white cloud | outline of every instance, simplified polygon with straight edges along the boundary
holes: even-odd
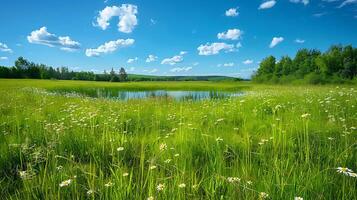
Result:
[[[339,8],[341,8],[345,6],[350,4],[354,4],[357,3],[357,0],[346,0],[342,2],[338,7]]]
[[[187,51],[182,51],[181,50],[180,55],[184,55],[187,54]]]
[[[146,58],[146,62],[148,63],[156,61],[158,57],[154,55],[150,55]]]
[[[197,49],[199,51],[199,55],[204,55],[206,56],[211,55],[215,55],[220,53],[220,51],[224,50],[227,52],[231,52],[236,50],[235,46],[233,44],[219,43],[212,43],[210,44],[208,43],[204,45],[200,45]],[[238,45],[241,43],[238,43],[237,46],[238,49],[241,45]]]
[[[150,74],[157,72],[158,72],[158,69],[154,68],[155,69],[147,70],[143,70],[143,72],[146,72]]]
[[[5,44],[0,42],[0,51],[5,52],[13,53],[11,52],[13,52],[12,49],[11,49]]]
[[[229,17],[234,17],[239,15],[239,11],[238,13],[237,8],[231,8],[225,12],[225,15]]]
[[[36,44],[40,44],[45,45],[51,47],[59,47],[61,50],[70,51],[78,50],[80,47],[80,43],[72,40],[70,37],[66,36],[57,36],[54,34],[48,32],[46,27],[42,27],[38,30],[32,31],[30,35],[28,37],[27,35],[27,40],[31,43]]]
[[[199,64],[199,62],[195,62],[194,64],[193,62],[193,66],[198,66]]]
[[[193,69],[192,67],[176,67],[178,68],[174,68],[169,71],[173,72],[187,72]]]
[[[183,55],[184,55],[188,52],[182,51],[181,51],[179,55],[176,55],[170,58],[166,58],[162,60],[161,64],[163,64],[174,65],[183,61]]]
[[[109,21],[110,21],[112,17],[119,17],[118,28],[119,31],[125,33],[131,33],[135,27],[138,23],[138,21],[136,15],[138,14],[138,10],[136,5],[128,4],[122,4],[121,7],[113,6],[110,7],[108,6],[101,11],[100,11],[98,16],[96,20],[97,20],[96,26],[100,27],[102,30],[106,30],[109,25],[110,25]]]
[[[235,64],[232,62],[229,63],[219,64],[218,63],[217,67],[233,67]]]
[[[219,33],[217,35],[218,39],[231,40],[236,40],[240,39],[243,33],[244,32],[238,29],[230,29],[225,32]]]
[[[276,1],[274,0],[270,0],[268,1],[267,1],[261,4],[258,9],[260,10],[263,9],[268,9],[273,7],[276,3]]]
[[[290,2],[295,3],[303,3],[305,5],[309,4],[309,0],[290,0]]]
[[[300,39],[296,39],[295,42],[295,43],[299,43],[300,44],[305,43],[305,40]]]
[[[0,56],[0,60],[7,60],[9,58],[7,57],[3,57],[5,56],[1,57]]]
[[[274,37],[271,42],[269,46],[271,48],[275,47],[277,45],[282,42],[283,42],[284,38],[282,37]]]
[[[127,60],[127,64],[128,62],[129,64],[134,62],[138,60],[138,57],[134,57],[136,58],[130,58]]]
[[[248,59],[244,61],[243,60],[243,64],[248,65],[253,63],[255,61]]]
[[[101,45],[97,48],[93,49],[86,49],[86,56],[90,57],[95,56],[100,56],[100,54],[104,54],[116,51],[118,48],[122,48],[130,46],[134,44],[135,40],[133,39],[125,39],[127,40],[121,39],[119,39],[115,41],[111,41],[104,43],[106,44]]]

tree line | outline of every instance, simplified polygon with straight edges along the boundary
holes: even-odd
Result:
[[[357,49],[352,47],[351,45],[344,46],[338,45],[332,45],[326,52],[322,53],[318,50],[314,49],[311,50],[307,49],[302,49],[297,52],[294,58],[290,58],[289,56],[283,56],[278,62],[274,56],[269,56],[262,60],[257,71],[252,75],[252,80],[256,82],[282,83],[297,82],[305,82],[314,84],[333,83],[357,82]]]
[[[71,80],[77,80],[100,81],[123,82],[128,80],[128,76],[124,68],[120,68],[119,72],[117,73],[112,69],[108,74],[105,70],[103,74],[95,74],[91,72],[82,71],[78,72],[68,69],[68,67],[58,67],[56,68],[42,64],[38,64],[31,62],[27,60],[20,56],[15,62],[15,66],[11,67],[0,66],[0,78],[17,78],[22,79],[20,78],[39,79],[48,79]]]

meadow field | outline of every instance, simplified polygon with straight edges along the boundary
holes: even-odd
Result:
[[[0,199],[174,199],[273,199],[296,200],[307,199],[350,200],[357,199],[357,109],[357,85],[332,85],[322,86],[300,85],[260,85],[247,82],[137,82],[121,83],[43,80],[0,80]],[[79,95],[61,95],[48,91],[59,88],[71,89],[92,88],[106,88],[132,90],[209,90],[242,91],[244,96],[220,99],[209,99],[197,101],[179,101],[168,98],[153,98],[122,101],[104,98],[92,98]]]

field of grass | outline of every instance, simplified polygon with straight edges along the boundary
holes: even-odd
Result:
[[[357,199],[357,135],[357,86],[346,85],[334,86],[288,86],[256,85],[246,82],[151,82],[129,83],[106,83],[71,81],[28,80],[0,80],[0,199],[206,199],[299,199],[343,199],[348,200]],[[132,89],[205,90],[242,90],[246,92],[244,96],[226,99],[194,101],[176,101],[169,99],[147,99],[123,101],[56,95],[46,92],[46,89],[61,88],[87,88],[87,87]]]

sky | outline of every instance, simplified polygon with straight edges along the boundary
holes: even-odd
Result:
[[[13,66],[14,61],[20,56],[36,63],[41,63],[57,67],[66,66],[75,71],[92,71],[99,74],[112,68],[118,71],[120,67],[124,67],[128,73],[159,75],[222,75],[249,78],[262,59],[270,55],[279,58],[286,55],[293,56],[300,48],[313,48],[325,51],[333,44],[352,45],[356,47],[357,41],[357,0],[244,0],[125,0],[59,0],[0,0],[0,66]]]

